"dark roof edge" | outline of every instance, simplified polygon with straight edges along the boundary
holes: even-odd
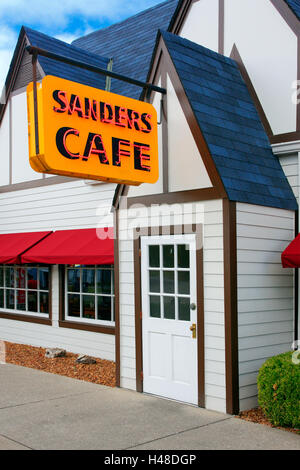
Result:
[[[99,59],[99,58],[104,60],[109,59],[109,58],[102,56],[98,54],[94,54],[91,52],[81,48],[75,45],[72,44],[74,43],[69,43],[48,35],[42,32],[33,29],[26,26],[22,26],[23,29],[24,27],[25,33],[25,34],[29,33],[30,35],[30,32],[39,34],[46,38],[49,38],[58,42],[64,45],[68,46],[76,51],[83,53],[87,56],[91,56],[90,57],[95,59]]]
[[[12,84],[12,77],[17,64],[17,60],[19,56],[21,47],[26,37],[25,27],[22,25],[18,38],[17,43],[14,50],[13,56],[11,60],[7,75],[4,83],[3,96],[5,102],[0,104],[0,124],[1,124],[6,107],[7,101],[9,96],[11,92]]]
[[[171,32],[176,21],[178,15],[185,0],[179,0],[176,8],[171,19],[170,23],[168,27],[168,31]]]
[[[160,7],[165,4],[169,3],[170,0],[166,0],[146,9],[141,11],[140,12],[133,15],[129,16],[125,19],[119,21],[108,26],[94,31],[86,35],[80,37],[76,39],[71,43],[72,45],[78,41],[82,40],[80,39],[85,39],[95,34],[96,34],[100,31],[106,31],[118,25],[122,25],[120,24],[125,23],[129,20],[132,19],[156,9],[156,8]]]

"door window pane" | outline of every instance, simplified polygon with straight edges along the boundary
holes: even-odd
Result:
[[[164,318],[167,319],[175,319],[175,298],[173,297],[164,297],[163,302],[164,300]]]
[[[178,301],[178,316],[179,320],[186,321],[190,321],[190,299],[188,298],[180,298],[179,296]]]
[[[88,295],[84,295],[82,296],[83,302],[83,313],[82,317],[84,318],[91,319],[95,319],[95,296]]]
[[[5,270],[6,275],[5,277],[6,287],[9,287],[13,288],[14,286],[14,268],[12,267],[6,267]]]
[[[80,270],[78,269],[68,269],[67,275],[68,285],[68,292],[80,292]]]
[[[26,309],[26,291],[22,290],[18,290],[17,289],[16,294],[17,310],[20,310],[25,311]]]
[[[150,298],[150,317],[159,318],[161,317],[160,308],[160,296],[149,296]]]
[[[189,295],[190,293],[190,273],[187,271],[179,271],[178,274],[178,293],[180,294],[184,294]]]
[[[179,245],[177,246],[178,260],[178,267],[181,268],[189,268],[190,266],[190,260],[189,245]]]
[[[3,287],[4,285],[4,278],[3,271],[4,269],[1,265],[0,267],[0,287]]]
[[[9,289],[7,289],[6,292],[6,308],[9,309],[15,309],[14,296],[15,298],[14,293],[16,291]]]
[[[102,296],[98,296],[98,319],[101,320],[106,321],[110,321],[112,320],[111,315],[111,297]]]
[[[165,271],[164,270],[163,275],[164,293],[174,293],[175,291],[174,272],[175,271]]]
[[[38,310],[37,292],[33,291],[28,291],[28,310],[31,312],[37,312]]]
[[[149,276],[150,292],[155,293],[159,293],[160,291],[160,271],[149,271]]]
[[[27,272],[27,276],[28,280],[27,279],[28,289],[35,290],[38,288],[38,272],[37,268],[28,268]]]
[[[97,269],[97,293],[107,294],[111,294],[111,277],[112,271],[109,269]]]
[[[168,268],[173,268],[174,266],[174,245],[164,245],[163,248],[163,267]]]
[[[49,288],[49,268],[45,267],[41,267],[40,269],[39,267],[39,280],[40,284],[39,288],[42,290],[48,290]]]
[[[68,297],[68,315],[72,317],[80,317],[80,295],[76,294],[69,294]]]
[[[49,313],[49,297],[48,293],[42,292],[40,294],[40,313],[47,314]]]
[[[157,245],[153,245],[155,246],[149,246],[149,266],[152,267],[160,267],[160,247]]]
[[[94,293],[95,291],[95,270],[93,269],[83,269],[82,272],[82,291],[88,293]]]
[[[0,289],[0,308],[4,308],[4,290],[2,289]]]

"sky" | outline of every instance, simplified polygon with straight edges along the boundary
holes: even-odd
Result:
[[[132,0],[128,1],[120,0],[0,0],[0,94],[3,87],[20,29],[22,25],[27,26],[49,35],[70,43],[75,39],[81,36],[123,20],[141,11],[163,2],[165,0]]]

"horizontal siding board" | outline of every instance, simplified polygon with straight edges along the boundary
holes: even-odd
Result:
[[[293,338],[293,308],[294,300],[293,271],[288,269],[284,270],[281,264],[281,253],[294,237],[294,212],[242,204],[237,204],[237,261],[238,283],[238,318],[240,393],[240,409],[245,409],[248,405],[257,402],[257,386],[256,381],[259,368],[267,358],[290,349]],[[290,166],[289,173],[293,171]]]

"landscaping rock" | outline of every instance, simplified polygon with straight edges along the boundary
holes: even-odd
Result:
[[[76,362],[76,363],[85,364],[96,364],[96,360],[93,358],[85,355],[81,355],[77,357]]]
[[[65,357],[66,355],[66,351],[62,349],[56,348],[52,348],[54,349],[46,349],[45,357],[48,358],[52,358]]]

